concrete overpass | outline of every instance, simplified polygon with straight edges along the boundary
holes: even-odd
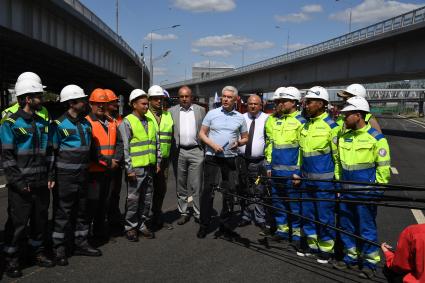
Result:
[[[52,91],[58,91],[67,84],[74,83],[80,85],[88,92],[97,87],[112,88],[120,94],[128,95],[133,88],[140,87],[143,73],[145,89],[149,86],[149,72],[136,53],[119,35],[114,32],[93,13],[77,0],[0,0],[0,84],[3,94],[9,84],[13,84],[20,73],[26,71],[34,71],[40,75],[45,85]]]
[[[178,89],[182,85],[189,85],[197,96],[213,96],[217,90],[219,94],[224,85],[235,85],[241,93],[270,92],[280,86],[292,85],[301,88],[306,88],[316,85],[328,86],[343,85],[355,82],[382,82],[395,80],[425,78],[425,21],[425,7],[418,9],[336,38],[302,49],[219,74],[215,74],[208,78],[200,79],[194,79],[165,85],[170,94],[176,94]]]

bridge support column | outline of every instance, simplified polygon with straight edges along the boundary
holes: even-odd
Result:
[[[424,100],[425,92],[424,92],[420,94],[419,107],[418,106],[419,117],[424,117]]]

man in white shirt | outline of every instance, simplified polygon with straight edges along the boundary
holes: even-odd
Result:
[[[200,207],[199,198],[201,188],[204,156],[203,149],[199,140],[198,135],[203,120],[205,116],[205,109],[198,105],[192,103],[192,92],[189,87],[184,86],[179,89],[179,104],[174,106],[169,110],[172,116],[174,122],[173,127],[172,155],[173,167],[176,183],[177,199],[178,207],[181,217],[176,224],[182,225],[188,222],[190,218],[188,207],[188,198],[191,194],[193,200],[194,217],[196,222],[199,222]]]
[[[256,178],[260,175],[265,172],[264,163],[264,156],[265,144],[264,129],[268,116],[266,113],[262,112],[262,101],[260,97],[254,94],[248,98],[248,112],[243,115],[247,124],[248,132],[248,144],[239,148],[239,155],[237,160],[237,164],[239,173],[239,194],[245,195],[249,197],[255,195],[260,197],[263,193],[264,186],[255,184]],[[254,211],[254,218],[255,222],[262,230],[262,234],[267,234],[266,221],[266,212],[263,206],[256,204]],[[238,225],[240,227],[248,225],[251,223],[252,216],[248,205],[245,201],[241,200],[241,219]]]

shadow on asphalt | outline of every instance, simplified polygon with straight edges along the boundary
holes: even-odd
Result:
[[[425,139],[425,132],[408,131],[389,129],[383,129],[383,134],[387,135],[388,136],[396,136],[409,138],[420,139]]]
[[[381,267],[379,267],[376,276],[371,280],[362,279],[357,277],[357,272],[350,270],[341,271],[332,268],[331,264],[322,265],[317,263],[314,257],[300,257],[296,255],[289,245],[276,246],[275,243],[271,244],[267,237],[257,240],[258,242],[254,242],[249,239],[238,236],[230,239],[222,237],[222,235],[216,233],[216,239],[221,239],[238,246],[242,247],[269,257],[301,269],[303,269],[324,278],[337,282],[387,282],[384,276],[383,276]]]

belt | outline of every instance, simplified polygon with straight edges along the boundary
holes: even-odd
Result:
[[[240,156],[242,157],[247,161],[251,162],[256,163],[260,162],[264,160],[264,156],[256,157],[249,157],[242,155]]]
[[[183,146],[181,145],[180,144],[179,149],[189,150],[193,149],[198,148],[200,147],[197,145],[187,146]]]

